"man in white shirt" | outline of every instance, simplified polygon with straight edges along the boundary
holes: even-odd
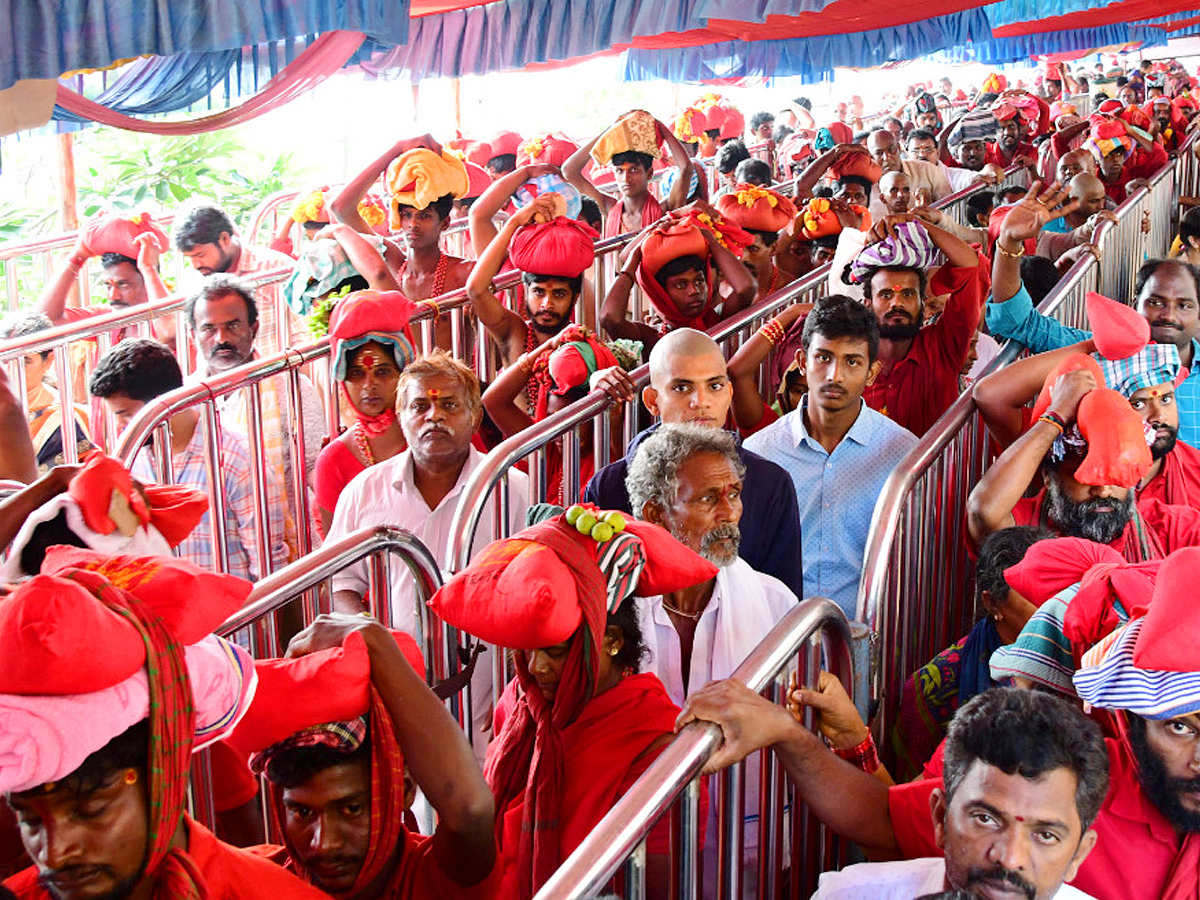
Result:
[[[1068,702],[1046,694],[1001,687],[977,696],[960,709],[950,726],[945,747],[944,789],[934,790],[930,809],[937,841],[945,857],[862,864],[822,875],[814,900],[846,900],[869,897],[873,900],[905,900],[946,890],[961,890],[989,900],[1082,900],[1090,895],[1062,883],[1072,879],[1098,839],[1092,826],[1108,787],[1108,755],[1099,728]]]
[[[345,488],[338,501],[326,543],[333,542],[361,528],[384,525],[407,529],[425,544],[439,563],[444,562],[450,541],[450,524],[464,487],[484,456],[470,444],[483,416],[479,384],[474,372],[441,350],[415,360],[403,371],[398,385],[397,412],[409,449],[360,473]],[[392,627],[416,636],[417,630],[413,581],[405,566],[393,563],[390,607]],[[367,564],[364,560],[333,577],[334,609],[354,613],[363,611],[368,585]],[[509,534],[522,529],[529,498],[527,475],[516,471],[509,471]],[[494,509],[497,499],[494,492],[486,501],[472,545],[473,554],[501,535],[494,533]]]
[[[720,567],[715,579],[668,595],[637,600],[642,637],[649,654],[642,668],[657,675],[676,704],[712,680],[727,678],[798,601],[781,581],[757,571],[739,557],[742,479],[746,471],[731,432],[688,424],[665,424],[641,443],[625,480],[635,516],[666,528],[675,538]],[[743,849],[746,853],[745,896],[755,895],[753,860],[759,815],[757,760],[747,770]],[[708,888],[716,887],[717,830],[714,803],[711,808],[705,851],[705,883]]]

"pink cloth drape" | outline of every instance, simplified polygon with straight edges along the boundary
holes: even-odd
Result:
[[[113,111],[59,84],[57,90],[56,104],[65,110],[98,123],[132,131],[164,135],[189,135],[213,131],[244,123],[285,104],[311,89],[342,68],[365,39],[361,33],[346,31],[325,32],[265,85],[263,90],[236,107],[211,115],[180,122],[151,122]]]

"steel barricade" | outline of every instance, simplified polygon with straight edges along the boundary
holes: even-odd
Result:
[[[966,202],[971,197],[984,192],[993,192],[1002,187],[1013,186],[1018,186],[1022,183],[1020,177],[1025,170],[1021,167],[1014,166],[1005,170],[1005,178],[997,185],[983,183],[971,185],[931,204],[931,207],[952,215],[959,224],[967,226]]]
[[[717,725],[696,721],[686,726],[534,896],[539,900],[565,900],[599,895],[612,878],[624,873],[626,900],[640,900],[646,893],[646,839],[654,825],[675,806],[679,812],[673,841],[670,896],[688,900],[701,897],[702,847],[699,837],[700,770],[722,741]],[[719,827],[716,896],[721,900],[739,900],[746,895],[746,873],[757,863],[759,897],[809,897],[821,871],[845,863],[848,847],[811,814],[785,778],[780,762],[768,751],[761,751],[760,834],[759,851],[747,862],[741,837],[746,812],[741,787],[747,762],[737,764],[709,781]],[[838,606],[825,598],[808,598],[787,614],[736,670],[731,677],[781,703],[793,673],[806,685],[815,686],[822,665],[853,691],[849,625]]]
[[[298,599],[303,605],[305,626],[311,623],[319,613],[328,612],[330,591],[321,589],[339,571],[366,558],[383,563],[384,570],[395,556],[409,569],[414,577],[416,618],[422,633],[414,636],[423,653],[426,670],[423,674],[428,684],[440,683],[459,670],[453,631],[434,617],[426,604],[444,581],[432,553],[415,537],[405,530],[381,526],[359,530],[298,560],[257,583],[242,608],[215,630],[218,635],[232,639],[249,630],[251,637],[251,653],[256,658],[279,658],[285,650],[274,631],[274,613]],[[193,766],[192,797],[193,814],[211,829],[216,825],[210,774],[206,756],[201,765]],[[385,577],[371,587],[371,611],[384,625],[390,625],[390,580]]]
[[[28,415],[28,399],[23,360],[30,353],[55,352],[55,379],[61,409],[67,410],[87,400],[87,396],[78,396],[77,387],[82,386],[85,392],[87,381],[95,364],[120,337],[151,337],[151,321],[173,316],[176,335],[177,356],[185,375],[189,374],[190,352],[178,353],[178,347],[187,347],[189,336],[183,311],[186,301],[186,295],[178,294],[160,300],[124,308],[17,338],[0,342],[0,365],[7,365],[15,393]],[[91,431],[101,446],[111,446],[116,431],[106,413],[100,420],[91,422]],[[78,462],[76,435],[74,428],[65,428],[61,431],[64,462]],[[280,270],[245,279],[256,288],[283,280],[290,272]],[[80,355],[82,362],[78,369],[72,365],[72,350],[81,342],[89,342]]]
[[[975,613],[974,570],[965,548],[967,498],[995,455],[985,425],[968,391],[958,399],[893,472],[884,487],[870,526],[858,596],[857,618],[868,626],[875,641],[873,684],[879,710],[873,726],[880,748],[889,748],[902,687],[908,676],[968,630]],[[1172,165],[1155,174],[1150,189],[1140,189],[1119,208],[1117,223],[1101,222],[1095,238],[1104,252],[1099,263],[1089,255],[1078,261],[1038,308],[1043,313],[1073,327],[1086,328],[1086,292],[1099,289],[1123,302],[1132,297],[1132,280],[1149,240],[1167,238],[1160,222],[1154,223],[1145,243],[1141,231],[1142,213],[1147,210],[1161,220],[1164,210],[1163,196],[1174,197]],[[1014,359],[1020,348],[1009,341],[985,372],[994,371]]]

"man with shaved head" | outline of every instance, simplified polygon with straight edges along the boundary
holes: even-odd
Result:
[[[585,500],[601,507],[633,513],[626,486],[626,475],[641,443],[662,424],[694,424],[718,430],[726,426],[732,401],[732,388],[721,349],[707,334],[690,328],[672,330],[656,343],[650,354],[650,383],[642,392],[643,403],[659,422],[634,437],[624,458],[608,465],[594,475],[585,490]],[[739,556],[756,571],[776,577],[798,597],[803,597],[801,581],[801,545],[797,496],[788,473],[781,467],[739,446],[738,451],[745,468],[741,498],[743,510]]]
[[[1092,242],[1097,226],[1105,219],[1115,222],[1115,214],[1106,208],[1108,200],[1104,183],[1094,174],[1083,172],[1073,177],[1067,185],[1069,199],[1076,202],[1075,208],[1060,218],[1048,222],[1037,237],[1037,254],[1057,261],[1074,248]]]
[[[1082,173],[1095,174],[1095,161],[1090,152],[1080,149],[1074,149],[1062,155],[1058,160],[1056,171],[1057,181],[1063,185],[1067,184],[1077,175]]]
[[[903,171],[895,170],[884,174],[879,183],[879,190],[880,198],[889,214],[896,215],[909,212],[913,199],[910,181],[908,177]]]
[[[901,159],[900,144],[892,133],[882,129],[871,132],[867,140],[867,149],[885,174],[894,171],[902,172],[907,176],[912,196],[922,195],[924,204],[930,204],[950,194],[951,190],[947,176],[940,166],[917,159]],[[881,189],[879,196],[872,198],[869,209],[875,222],[888,215]]]

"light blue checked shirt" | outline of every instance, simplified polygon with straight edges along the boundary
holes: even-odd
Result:
[[[868,533],[875,506],[890,473],[918,441],[913,434],[863,403],[854,424],[831,454],[807,432],[803,416],[809,399],[805,394],[800,407],[745,440],[744,447],[782,466],[789,473],[797,494],[801,524],[804,593],[831,598],[851,619],[855,616],[858,587]]]
[[[1007,338],[1016,341],[1035,353],[1061,348],[1091,338],[1091,332],[1070,327],[1038,312],[1024,286],[1013,297],[1002,303],[987,302],[985,309],[985,320],[988,332],[998,339]],[[1185,379],[1175,390],[1180,423],[1178,439],[1194,447],[1200,446],[1200,340],[1193,339],[1193,363]]]

